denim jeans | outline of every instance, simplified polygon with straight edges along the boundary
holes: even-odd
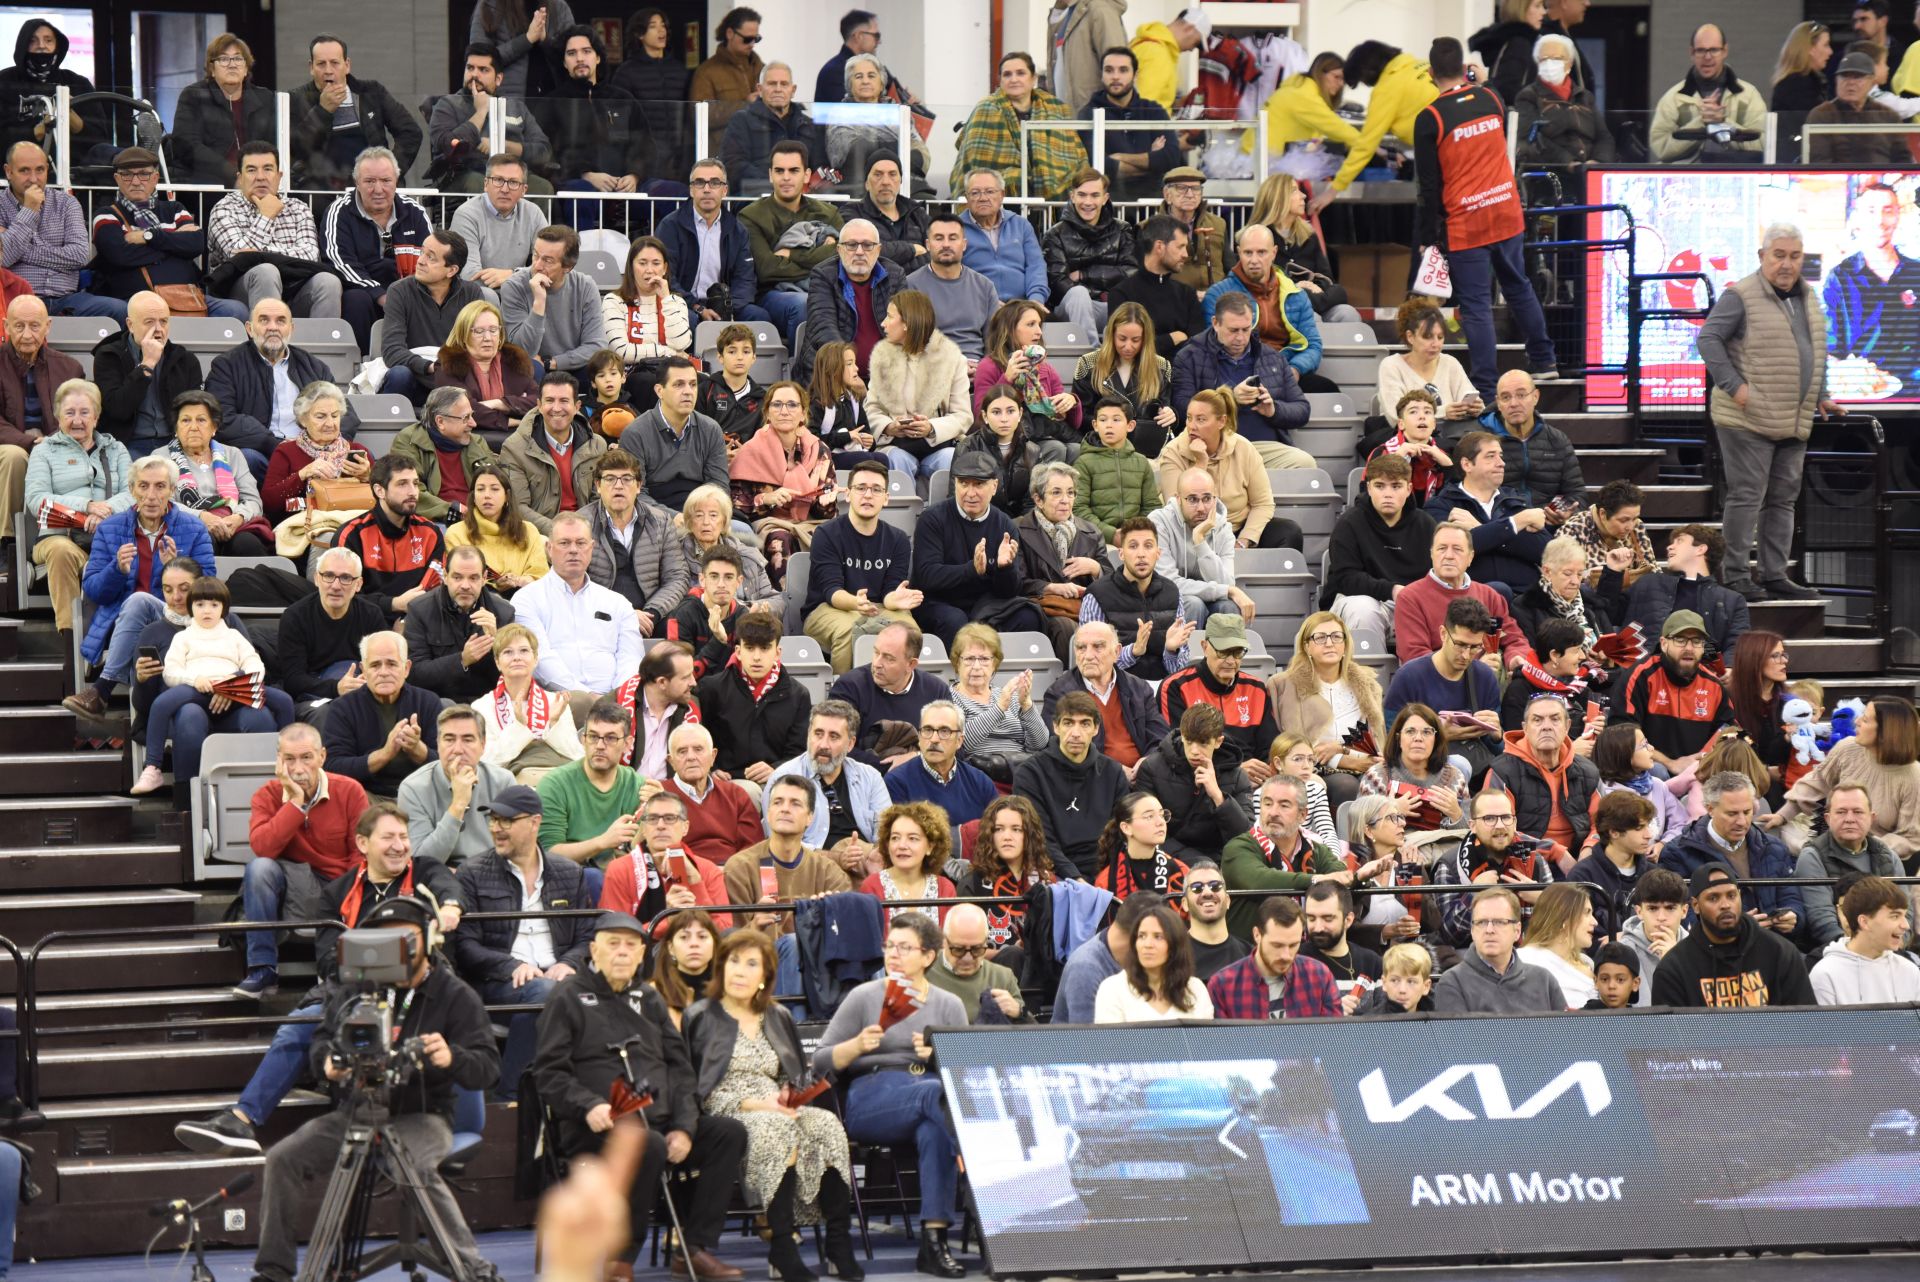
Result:
[[[952,1224],[957,1181],[955,1136],[944,1110],[942,1085],[936,1075],[917,1076],[901,1070],[869,1073],[855,1080],[847,1092],[846,1128],[848,1137],[861,1143],[884,1144],[913,1141],[916,1145],[921,1219]]]
[[[317,1024],[287,1023],[278,1028],[264,1057],[239,1097],[238,1108],[256,1128],[264,1124],[307,1070],[309,1049],[317,1029]],[[291,1014],[296,1017],[320,1016],[325,1006],[320,1001],[298,1006]]]
[[[125,598],[111,630],[103,658],[102,677],[118,682],[132,683],[139,636],[147,625],[163,617],[165,609],[163,600],[152,592],[139,591]],[[215,566],[202,567],[207,574],[215,573]]]
[[[123,300],[76,290],[66,295],[54,297],[43,297],[43,301],[50,315],[70,314],[79,316],[112,317],[124,326],[127,318],[127,303]]]
[[[218,297],[208,294],[207,299],[208,314],[212,317],[244,321],[249,320],[249,313],[246,304],[238,300]]]
[[[213,733],[262,733],[278,731],[291,724],[295,715],[293,699],[279,688],[266,687],[264,708],[236,706],[217,716],[202,705],[191,703],[175,711],[171,732],[173,773],[177,781],[197,778],[205,741]],[[149,751],[149,760],[158,761]]]
[[[381,394],[396,394],[405,396],[417,407],[423,403],[429,387],[421,383],[411,370],[403,366],[388,368],[379,389]]]
[[[308,865],[291,861],[256,857],[246,865],[242,880],[242,902],[247,921],[316,920],[327,914],[321,879]],[[277,966],[277,931],[248,932],[246,944],[247,964],[250,968]]]
[[[759,296],[757,302],[769,315],[773,324],[778,328],[790,354],[794,349],[796,329],[805,319],[807,297],[805,293],[779,289],[771,289]]]
[[[1447,254],[1456,303],[1469,350],[1468,373],[1475,387],[1490,405],[1494,401],[1499,374],[1496,336],[1493,315],[1493,286],[1496,279],[1526,345],[1529,367],[1542,367],[1555,362],[1555,347],[1547,333],[1542,307],[1524,268],[1521,234],[1487,245]]]
[[[510,1099],[514,1097],[523,1074],[530,1066],[536,1047],[536,1015],[528,1013],[511,1016],[506,1041],[501,1053],[501,1068],[498,1090],[501,1095]],[[481,994],[488,1005],[504,1004],[521,1005],[544,1004],[556,985],[556,981],[541,976],[516,987],[509,981],[492,981],[485,984]]]
[[[18,1189],[22,1167],[22,1161],[19,1151],[9,1144],[0,1143],[0,1280],[8,1277],[12,1260],[14,1229],[18,1205]]]
[[[885,446],[882,451],[887,457],[892,469],[923,480],[950,467],[955,453],[955,446],[945,446],[934,450],[923,459],[917,459],[906,450],[896,446]]]

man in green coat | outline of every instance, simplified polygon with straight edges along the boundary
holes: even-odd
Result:
[[[795,349],[795,331],[805,317],[808,278],[814,267],[838,256],[838,232],[843,220],[834,207],[804,195],[811,161],[805,143],[790,140],[777,143],[772,147],[769,176],[772,192],[738,211],[738,219],[748,234],[759,290],[756,302],[766,310],[780,331],[789,353]],[[803,230],[792,238],[805,243],[781,245],[783,237],[799,223],[820,223],[832,228],[834,235],[806,237]]]
[[[1304,832],[1305,806],[1298,779],[1278,773],[1267,780],[1259,789],[1259,816],[1251,830],[1230,840],[1222,851],[1221,866],[1229,891],[1303,892],[1315,881],[1334,879],[1350,885],[1354,877],[1340,857]],[[1249,895],[1233,895],[1228,913],[1229,933],[1250,940],[1258,915],[1261,898]]]
[[[445,385],[430,392],[424,404],[420,422],[409,425],[399,433],[387,451],[413,462],[422,482],[416,515],[446,525],[461,518],[469,502],[475,466],[498,457],[475,430],[475,417],[467,390]]]

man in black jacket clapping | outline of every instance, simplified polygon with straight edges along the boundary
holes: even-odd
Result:
[[[622,1261],[609,1262],[609,1278],[624,1264],[627,1277],[645,1239],[666,1165],[684,1166],[702,1173],[687,1203],[679,1208],[685,1241],[670,1261],[670,1274],[684,1280],[691,1273],[714,1282],[738,1282],[743,1272],[713,1257],[747,1146],[746,1128],[735,1119],[700,1112],[693,1066],[685,1042],[659,993],[636,979],[646,940],[643,925],[629,914],[609,912],[598,917],[591,944],[591,964],[556,987],[540,1017],[533,1071],[541,1099],[556,1115],[558,1151],[567,1156],[598,1152],[615,1122],[610,1094],[616,1081],[627,1077],[629,1087],[649,1089],[654,1099],[644,1112],[649,1129],[661,1138],[648,1141],[630,1190],[630,1243]]]

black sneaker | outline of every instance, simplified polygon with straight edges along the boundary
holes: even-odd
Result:
[[[277,970],[273,967],[255,967],[250,969],[244,979],[234,986],[231,991],[237,996],[261,999],[278,993]]]
[[[1742,596],[1749,604],[1760,603],[1773,599],[1768,591],[1750,579],[1735,579],[1727,582],[1725,586]]]
[[[44,1115],[36,1110],[30,1109],[16,1096],[0,1102],[0,1135],[25,1134],[40,1128],[46,1121]]]
[[[1561,381],[1564,377],[1557,364],[1548,364],[1543,366],[1529,368],[1528,373],[1536,384]]]
[[[253,1126],[230,1110],[223,1110],[204,1120],[180,1122],[174,1129],[175,1140],[193,1151],[218,1156],[258,1156],[263,1152]]]
[[[1764,581],[1761,586],[1771,599],[1804,601],[1822,599],[1822,593],[1786,578]]]

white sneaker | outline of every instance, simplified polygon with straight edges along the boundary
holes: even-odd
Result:
[[[148,764],[143,769],[138,779],[130,790],[131,795],[138,796],[152,793],[163,787],[165,781],[163,773],[156,765]]]

